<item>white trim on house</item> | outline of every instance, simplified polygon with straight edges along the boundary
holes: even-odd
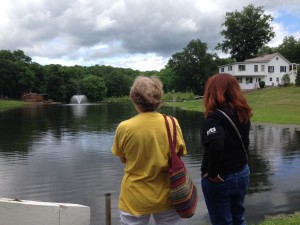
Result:
[[[289,74],[290,79],[290,83],[295,83],[296,78],[297,74],[297,64],[290,62],[279,53],[275,53],[259,57],[245,60],[244,62],[237,62],[220,66],[219,67],[219,73],[227,73],[231,74],[237,78],[240,84],[242,90],[247,90],[259,88],[259,81],[264,81],[266,86],[277,86],[283,83],[282,78],[285,74]]]

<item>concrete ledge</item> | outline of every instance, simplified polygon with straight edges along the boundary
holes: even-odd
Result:
[[[90,208],[86,206],[76,204],[64,203],[39,202],[35,201],[19,200],[14,199],[0,198],[0,217],[1,225],[90,225]]]

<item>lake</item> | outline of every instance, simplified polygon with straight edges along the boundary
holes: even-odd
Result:
[[[120,163],[119,159],[110,153],[116,127],[123,120],[131,117],[136,114],[133,106],[129,103],[105,103],[97,104],[34,105],[34,106],[0,112],[0,195],[4,198],[17,198],[23,200],[28,200],[82,204],[91,207],[91,225],[100,225],[105,224],[105,193],[112,193],[112,224],[118,224],[118,211],[117,204],[121,179],[123,174],[124,165]],[[248,222],[256,223],[262,220],[266,214],[291,213],[300,210],[300,127],[252,124],[250,135],[250,159],[251,179],[249,193],[246,198],[246,217]],[[186,111],[173,107],[162,107],[159,111],[176,117],[180,123],[188,149],[188,155],[183,159],[191,176],[198,188],[199,198],[197,213],[193,218],[187,220],[186,225],[209,224],[200,184],[200,171],[203,149],[200,138],[203,121],[203,114],[199,112]]]

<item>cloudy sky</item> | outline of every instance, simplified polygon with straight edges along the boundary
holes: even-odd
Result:
[[[276,34],[275,38],[268,45],[275,47],[282,43],[283,37],[293,35],[300,39],[300,0],[294,0],[208,0],[66,0],[0,0],[0,49],[13,50],[22,49],[26,55],[31,57],[33,61],[43,65],[51,64],[91,66],[96,64],[135,69],[143,71],[150,70],[159,70],[165,67],[169,59],[173,54],[182,50],[193,39],[199,39],[208,45],[209,51],[213,51],[216,44],[222,40],[220,35],[221,25],[224,21],[226,12],[240,11],[245,6],[252,3],[256,6],[263,6],[266,14],[271,14],[274,18],[272,25]],[[220,51],[218,56],[223,57]]]

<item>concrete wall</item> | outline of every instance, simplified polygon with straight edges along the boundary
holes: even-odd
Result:
[[[0,224],[3,225],[90,225],[90,208],[86,206],[76,204],[62,203],[39,202],[33,201],[19,200],[0,198]]]

